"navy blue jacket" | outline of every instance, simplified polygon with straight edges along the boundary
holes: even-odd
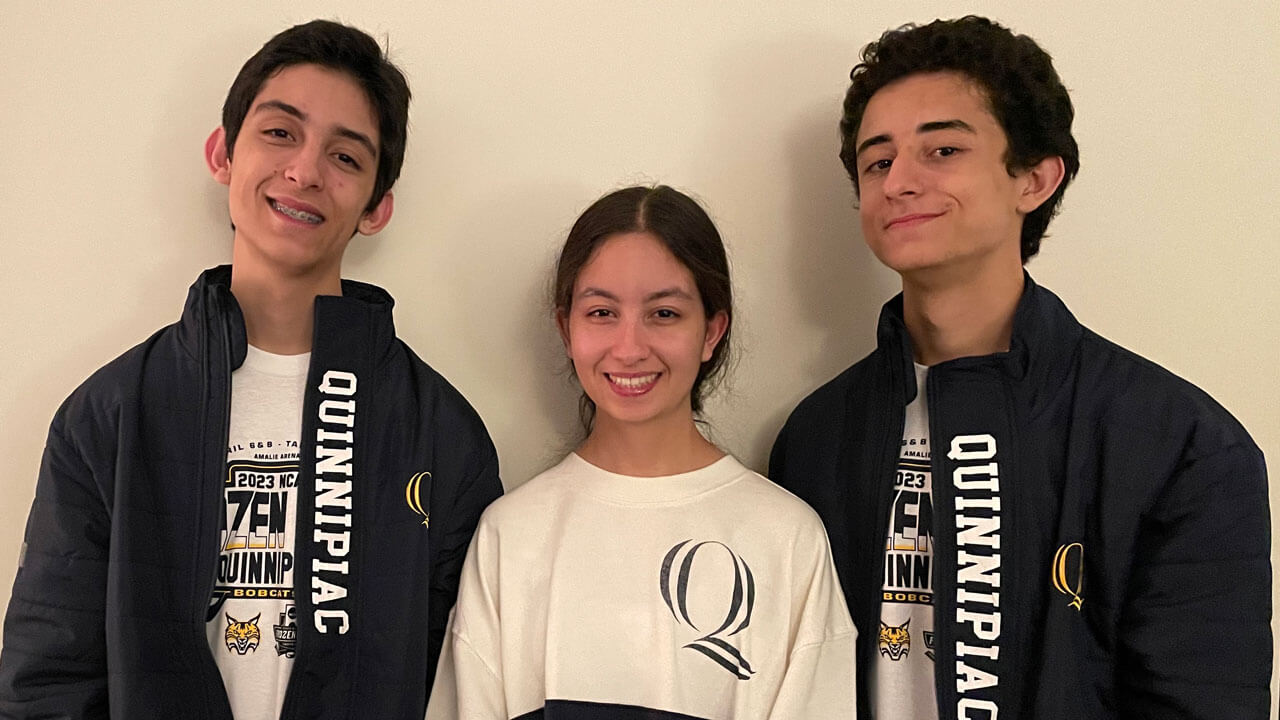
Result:
[[[230,707],[208,643],[205,624],[218,561],[232,373],[247,353],[243,318],[231,292],[229,266],[205,271],[190,290],[182,318],[99,370],[63,403],[51,425],[4,631],[0,670],[0,718],[171,718],[231,720]],[[304,404],[298,495],[295,595],[298,613],[296,656],[282,711],[282,718],[422,718],[466,549],[482,509],[501,492],[495,450],[480,419],[459,393],[394,336],[391,296],[374,286],[344,281],[343,296],[316,298],[314,341]],[[328,556],[335,547],[313,536],[313,523],[351,530],[343,558]],[[413,480],[417,491],[410,503],[405,488]]]
[[[1272,656],[1270,542],[1267,482],[1262,454],[1238,422],[1201,390],[1081,326],[1057,297],[1028,279],[1016,313],[1009,352],[949,361],[930,368],[926,383],[932,450],[934,563],[935,678],[940,720],[965,718],[1083,719],[1267,718]],[[885,306],[878,327],[878,349],[802,401],[783,428],[771,453],[770,477],[816,507],[827,526],[839,575],[859,634],[859,711],[869,718],[868,678],[877,650],[887,525],[906,407],[918,392],[900,295]]]

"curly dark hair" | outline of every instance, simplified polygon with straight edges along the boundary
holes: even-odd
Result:
[[[274,36],[242,66],[229,91],[222,108],[222,125],[225,131],[228,157],[232,156],[237,137],[254,100],[266,81],[284,68],[295,65],[313,64],[349,74],[363,90],[378,120],[379,132],[379,149],[374,189],[365,211],[373,210],[399,177],[405,152],[409,106],[411,93],[404,75],[387,57],[375,39],[357,28],[326,20],[315,20],[287,29]]]
[[[667,185],[629,187],[611,192],[597,200],[583,212],[571,229],[559,256],[552,291],[553,308],[558,315],[567,314],[571,308],[575,284],[581,271],[604,241],[615,235],[643,231],[653,235],[691,272],[701,298],[706,319],[724,311],[728,320],[724,333],[709,359],[701,364],[691,389],[691,406],[695,417],[701,414],[704,395],[717,384],[729,359],[733,309],[732,289],[726,252],[722,239],[712,220],[698,203],[687,195]],[[595,414],[595,405],[585,392],[580,396],[580,416],[584,429],[590,430]]]
[[[968,16],[952,20],[938,20],[922,26],[910,25],[887,31],[863,49],[860,61],[849,74],[852,82],[845,97],[841,122],[841,160],[859,194],[855,143],[866,106],[877,91],[903,77],[923,73],[955,71],[964,74],[983,90],[991,112],[1008,137],[1008,148],[1005,160],[1009,173],[1029,169],[1047,157],[1062,157],[1066,175],[1052,196],[1024,218],[1021,236],[1021,254],[1024,262],[1039,251],[1041,239],[1060,205],[1066,188],[1079,170],[1079,150],[1070,129],[1075,114],[1069,95],[1053,66],[1051,58],[1031,37],[1016,34],[985,17]]]

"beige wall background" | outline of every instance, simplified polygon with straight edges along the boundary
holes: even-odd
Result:
[[[547,310],[546,287],[554,254],[573,219],[597,196],[620,185],[659,181],[691,190],[705,202],[729,244],[738,302],[738,365],[731,385],[708,404],[715,439],[761,471],[774,435],[798,399],[871,349],[878,307],[896,291],[896,277],[877,265],[861,241],[851,190],[837,158],[836,124],[847,75],[862,45],[890,26],[979,11],[1039,40],[1053,55],[1075,102],[1083,168],[1031,272],[1063,297],[1085,324],[1199,384],[1242,420],[1274,465],[1280,457],[1280,396],[1275,378],[1280,351],[1280,232],[1275,212],[1280,194],[1280,5],[1271,0],[1135,2],[634,2],[362,2],[189,4],[152,0],[112,3],[9,3],[0,17],[0,139],[5,147],[0,206],[5,225],[0,338],[0,602],[6,607],[47,425],[59,402],[94,369],[177,317],[187,286],[201,269],[230,259],[225,189],[208,178],[200,152],[239,65],[277,30],[314,17],[338,18],[385,37],[415,91],[410,140],[393,222],[381,235],[352,242],[345,274],[379,283],[396,296],[399,333],[468,397],[486,420],[500,453],[505,481],[512,488],[555,461],[573,442],[575,399]],[[1280,503],[1280,484],[1272,483],[1272,513]]]

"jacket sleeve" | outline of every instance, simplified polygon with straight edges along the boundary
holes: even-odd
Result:
[[[1184,459],[1145,519],[1139,535],[1129,593],[1122,612],[1117,660],[1120,715],[1127,718],[1234,718],[1242,720],[1268,718],[1270,673],[1272,665],[1270,535],[1266,473],[1260,450],[1245,442],[1196,459]]]
[[[428,661],[431,671],[435,670],[446,636],[450,613],[457,599],[463,562],[481,514],[488,504],[502,494],[502,486],[498,474],[498,461],[495,449],[481,425],[478,447],[471,455],[471,464],[460,473],[463,479],[452,490],[451,502],[447,502],[443,508],[432,507],[433,522],[443,522],[443,532],[438,536],[439,550],[435,557],[432,574],[428,624]],[[432,676],[427,676],[427,686],[431,688]]]
[[[0,718],[58,717],[75,719],[107,717],[107,675],[104,618],[111,516],[82,452],[63,433],[56,419],[46,444],[4,628],[3,650],[0,654]]]
[[[496,560],[491,557],[496,551],[496,539],[481,526],[469,550],[461,576],[457,604],[449,618],[447,634],[428,704],[426,720],[506,720],[507,714],[500,652],[500,620],[496,598]]]

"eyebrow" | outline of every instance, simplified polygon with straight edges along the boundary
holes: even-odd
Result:
[[[973,134],[977,134],[972,126],[960,119],[943,120],[926,122],[917,127],[916,131],[918,134],[946,130],[959,130]],[[867,148],[880,144],[890,142],[892,138],[890,134],[880,134],[864,140],[857,148],[854,156],[861,155]]]
[[[693,299],[691,295],[682,289],[673,287],[647,294],[644,298],[645,303],[672,297],[689,300]],[[620,302],[620,298],[616,295],[606,290],[593,287],[587,287],[577,296],[581,298],[590,297],[601,297],[616,302]]]
[[[308,118],[307,114],[291,104],[278,100],[265,100],[257,105],[252,112],[257,112],[269,109],[278,110],[305,122]],[[354,141],[364,146],[374,159],[378,159],[377,147],[367,135],[344,126],[337,126],[336,133],[340,136]]]

